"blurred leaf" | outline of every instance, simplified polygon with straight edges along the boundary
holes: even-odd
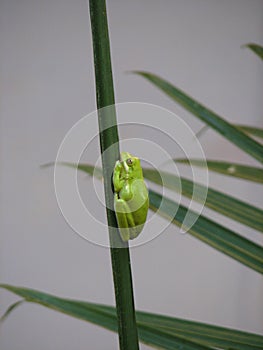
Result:
[[[216,348],[220,349],[259,350],[263,345],[263,337],[259,335],[192,321],[144,312],[136,311],[136,317],[140,341],[161,349],[171,349],[198,350]],[[116,311],[114,307],[80,301],[61,298],[35,290],[7,285],[0,285],[0,287],[10,291],[24,298],[25,301],[36,303],[82,320],[87,321],[105,328],[112,331],[117,331]]]
[[[207,168],[212,171],[225,175],[243,179],[259,183],[263,183],[263,169],[256,167],[239,164],[213,160],[209,160],[205,161],[201,159],[174,159],[175,162],[190,165]]]
[[[247,266],[260,273],[263,274],[263,248],[260,246],[211,220],[190,210],[187,208],[153,191],[149,189],[150,207],[154,212],[158,210],[158,214],[168,219],[173,223],[187,231],[188,233],[216,249]],[[187,214],[193,217],[198,215],[198,218],[194,224],[189,228],[184,221]]]
[[[254,158],[263,163],[263,146],[259,143],[237,128],[207,108],[167,81],[153,74],[146,72],[138,71],[133,72],[145,78],[186,109],[192,113],[198,118],[207,124],[231,142],[250,155]]]
[[[207,189],[205,186],[195,183],[187,179],[165,172],[161,172],[151,169],[143,168],[144,177],[150,181],[162,186],[164,186],[172,190],[181,191],[182,195],[199,202],[203,203],[204,199],[204,194],[207,190],[207,196],[204,204],[215,211],[250,227],[263,232],[263,211],[260,209],[247,203],[223,193],[210,188]],[[100,168],[93,168],[95,167],[88,164],[80,163],[78,166],[70,163],[61,163],[61,164],[82,170],[90,175],[94,174],[98,179],[102,178],[102,172]],[[193,184],[195,187],[195,195],[193,198]],[[262,176],[260,181],[263,181]]]
[[[249,44],[244,45],[244,47],[248,47],[250,49],[257,55],[262,59],[263,59],[263,47],[257,44],[253,43],[249,43]]]
[[[263,138],[263,129],[261,128],[249,126],[245,125],[233,124],[235,127],[245,133],[254,137]],[[201,128],[195,135],[198,139],[210,129],[210,128],[207,124]]]
[[[103,177],[102,169],[88,164],[81,163],[77,164],[66,162],[60,162],[62,163],[57,163],[57,164],[66,166],[74,168],[82,171],[88,174],[88,175],[96,177],[98,179],[102,179]]]
[[[143,168],[143,173],[145,178],[159,185],[164,186],[172,190],[180,191],[182,195],[199,202],[205,204],[205,206],[215,211],[241,223],[260,231],[263,232],[263,211],[249,204],[239,200],[226,194],[207,187],[193,182],[187,179],[165,172],[159,172],[156,170]],[[204,197],[207,191],[206,200]]]
[[[14,310],[19,306],[25,302],[25,300],[20,300],[16,302],[9,306],[5,313],[1,316],[0,321],[1,322],[5,321],[5,320],[13,310]],[[1,288],[1,284],[0,286]]]
[[[171,220],[173,224],[182,227],[187,213],[192,217],[198,216],[198,219],[190,229],[184,227],[182,228],[187,229],[190,234],[216,249],[236,260],[253,269],[263,274],[263,248],[249,240],[222,226],[213,221],[206,218],[173,201],[172,201],[149,189],[150,208],[155,211],[160,215]],[[71,164],[71,167],[79,169],[92,175],[93,167],[89,165],[81,164],[77,165]],[[70,163],[61,163],[67,167]]]
[[[68,162],[60,162],[54,163],[56,162],[51,162],[49,163],[43,164],[41,167],[43,168],[56,166],[55,165],[55,164],[69,167],[71,168],[80,170],[86,173],[91,176],[95,176],[96,178],[101,179],[103,178],[102,169],[97,167],[95,167],[92,165],[82,163],[76,164]]]
[[[202,323],[163,315],[139,311],[137,311],[136,314],[137,323],[144,323],[157,328],[163,329],[168,332],[174,334],[181,335],[193,340],[202,342],[209,346],[214,346],[218,348],[225,348],[223,347],[239,349],[260,349],[263,344],[263,336],[222,327]],[[113,307],[103,305],[97,307],[100,307],[104,310],[114,314],[115,310]]]
[[[51,309],[64,313],[82,320],[88,321],[112,331],[117,332],[117,322],[116,313],[110,313],[95,304],[59,298],[46,293],[43,293],[35,290],[7,285],[0,285],[1,288],[4,288],[24,298],[26,301],[40,304]],[[161,349],[167,349],[171,350],[175,349],[196,350],[206,350],[211,349],[199,343],[190,341],[181,336],[171,334],[161,329],[156,329],[156,328],[146,324],[138,324],[138,328],[140,341],[158,348]]]
[[[256,137],[263,138],[263,129],[261,128],[249,126],[243,125],[235,125],[237,128],[248,134],[250,134]]]

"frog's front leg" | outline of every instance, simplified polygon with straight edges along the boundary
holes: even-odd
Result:
[[[113,178],[114,192],[119,192],[122,188],[124,185],[125,179],[121,178],[121,172],[123,168],[122,163],[119,161],[118,160],[115,164],[113,175]]]
[[[122,240],[126,242],[127,241],[136,237],[135,232],[132,231],[136,230],[136,228],[133,216],[131,211],[125,200],[121,199],[119,199],[117,194],[115,194],[114,201],[114,207],[117,219],[119,229]]]

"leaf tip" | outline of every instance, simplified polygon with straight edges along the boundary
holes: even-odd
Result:
[[[45,163],[40,165],[39,167],[42,169],[50,167],[55,165],[55,162],[48,162],[50,163]]]

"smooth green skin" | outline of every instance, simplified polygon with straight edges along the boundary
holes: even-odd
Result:
[[[146,221],[149,204],[148,190],[144,181],[143,174],[139,159],[126,152],[121,152],[121,160],[116,162],[113,175],[114,195],[114,207],[121,237],[124,242],[137,237],[141,232]]]

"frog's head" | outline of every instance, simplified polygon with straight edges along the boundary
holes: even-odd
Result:
[[[140,178],[142,175],[142,171],[139,158],[132,156],[130,153],[126,152],[121,152],[121,161],[125,170],[125,172],[133,177],[135,177]]]

